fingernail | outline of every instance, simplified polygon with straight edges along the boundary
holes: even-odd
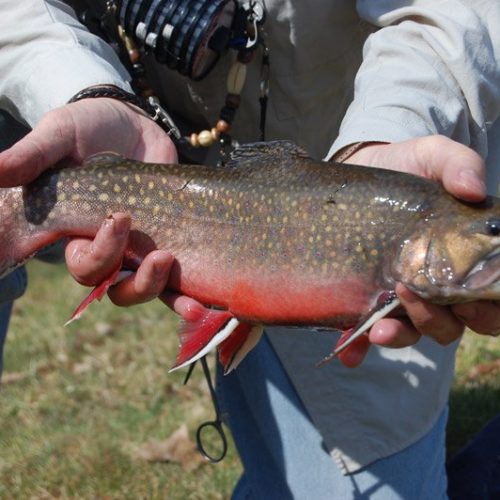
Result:
[[[159,260],[155,260],[153,263],[155,277],[157,281],[163,280],[167,276],[169,275],[173,261],[173,256],[169,255],[166,256],[162,255]]]
[[[111,218],[106,220],[112,220],[113,224],[113,232],[115,235],[120,237],[126,235],[129,229],[129,221],[125,218],[114,218],[112,215]]]
[[[465,187],[469,191],[479,194],[486,194],[486,186],[484,181],[475,171],[470,169],[466,169],[459,172],[458,179],[459,183]]]

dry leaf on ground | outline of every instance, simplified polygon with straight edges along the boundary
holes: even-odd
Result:
[[[187,426],[183,423],[170,437],[165,440],[160,440],[150,441],[135,450],[134,455],[138,458],[151,462],[171,462],[180,464],[185,470],[192,470],[198,467],[204,461],[198,452],[194,443],[189,437]]]
[[[1,385],[6,385],[16,383],[22,381],[26,379],[32,375],[32,373],[28,372],[10,372],[8,373],[3,373],[1,381]]]
[[[490,376],[497,375],[500,371],[500,359],[492,361],[479,364],[474,367],[469,371],[468,376],[469,379],[475,379],[479,377],[486,376]]]

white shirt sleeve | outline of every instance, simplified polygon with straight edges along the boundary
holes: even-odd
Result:
[[[48,111],[64,104],[77,92],[91,85],[100,84],[113,84],[130,91],[129,76],[110,46],[92,34],[78,22],[72,9],[57,0],[0,0],[0,100],[0,107],[7,110],[14,116],[32,126]]]
[[[487,131],[500,114],[500,2],[496,0],[415,0],[411,2],[396,0],[375,1],[371,0],[358,0],[357,8],[361,17],[379,29],[369,36],[364,47],[362,64],[356,77],[354,99],[342,123],[339,136],[330,151],[330,155],[347,145],[360,141],[394,142],[436,133],[443,134],[470,146],[485,157],[487,153]]]

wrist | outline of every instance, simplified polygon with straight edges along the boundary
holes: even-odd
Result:
[[[332,158],[333,161],[340,163],[345,163],[370,164],[370,159],[372,159],[374,150],[388,143],[372,141],[363,142],[363,141],[348,145],[338,151]]]
[[[167,132],[168,135],[180,140],[180,132],[168,113],[163,109],[156,97],[151,96],[146,99],[135,94],[126,91],[114,85],[103,84],[88,87],[75,94],[67,103],[71,103],[79,101],[83,99],[92,98],[105,98],[114,99],[132,106],[137,110],[150,117],[156,123]]]

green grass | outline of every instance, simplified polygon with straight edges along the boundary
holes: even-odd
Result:
[[[484,424],[500,412],[500,338],[482,337],[467,331],[459,347],[456,368],[456,375],[450,399],[450,412],[447,441],[448,453],[451,455],[457,451],[482,428]]]
[[[16,303],[5,352],[4,381],[0,395],[0,498],[42,498],[61,497],[84,498],[227,498],[241,470],[234,446],[230,446],[229,455],[221,465],[202,464],[197,455],[184,468],[174,463],[150,463],[137,457],[136,450],[150,441],[161,441],[167,438],[185,421],[193,437],[198,424],[214,416],[209,396],[198,368],[188,385],[183,385],[184,372],[167,373],[173,362],[177,348],[176,319],[160,302],[126,309],[115,308],[105,299],[102,304],[94,304],[83,318],[67,327],[62,326],[86,291],[73,283],[63,267],[34,262],[29,264],[30,284],[27,294]]]
[[[182,384],[185,372],[168,374],[177,348],[176,319],[160,302],[126,309],[116,308],[106,301],[94,305],[81,320],[63,328],[63,324],[86,292],[71,280],[63,267],[33,262],[29,264],[30,284],[27,294],[16,303],[5,354],[4,381],[0,394],[0,498],[176,498],[207,499],[228,498],[241,470],[234,446],[230,443],[229,456],[219,465],[204,464],[194,455],[183,467],[176,463],[149,463],[136,454],[147,442],[166,440],[183,422],[187,424],[192,440],[198,424],[214,416],[209,397],[199,369],[186,387]],[[500,343],[497,339],[482,338],[468,334],[460,348],[456,380],[451,400],[449,449],[456,452],[487,420],[500,411]]]

